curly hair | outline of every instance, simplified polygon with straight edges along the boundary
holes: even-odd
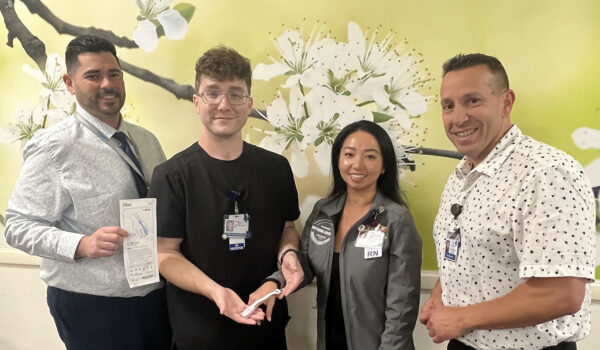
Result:
[[[240,79],[244,80],[247,86],[249,95],[251,88],[252,71],[251,69],[250,60],[242,56],[234,49],[222,46],[218,46],[210,49],[203,54],[197,61],[195,67],[196,74],[195,81],[195,87],[197,91],[201,83],[201,79],[203,75],[221,81]]]

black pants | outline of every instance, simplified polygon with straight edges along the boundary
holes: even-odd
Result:
[[[97,296],[71,292],[48,286],[47,293],[47,302],[61,339],[65,344],[67,350],[166,350],[170,348],[171,342],[171,333],[166,306],[165,289],[156,290],[143,297],[134,297],[126,298]]]
[[[576,342],[562,342],[554,346],[544,348],[541,350],[577,350]],[[455,339],[451,339],[448,344],[447,349],[450,350],[477,350],[477,349],[469,346]]]

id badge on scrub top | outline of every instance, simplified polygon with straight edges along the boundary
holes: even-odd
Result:
[[[457,229],[450,233],[446,239],[445,243],[444,258],[445,259],[453,262],[457,261],[461,244],[461,239],[460,228]]]
[[[241,250],[245,248],[245,240],[251,237],[251,232],[249,229],[249,214],[228,214],[224,215],[223,234],[223,239],[229,239],[229,250],[233,251],[236,250]]]

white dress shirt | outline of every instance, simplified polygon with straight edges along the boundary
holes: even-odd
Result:
[[[122,247],[118,249],[113,256],[93,259],[86,258],[75,260],[74,255],[79,242],[84,235],[90,235],[103,226],[119,226],[119,199],[138,198],[133,176],[126,162],[109,146],[74,117],[70,116],[58,123],[37,133],[23,148],[24,163],[6,212],[6,240],[10,245],[30,254],[42,257],[40,272],[41,278],[50,286],[70,291],[95,295],[127,297],[144,295],[157,288],[158,283],[130,289],[125,276]],[[121,121],[119,129],[127,135],[142,166],[143,172],[149,183],[154,167],[166,159],[159,143],[155,136],[143,128]],[[116,130],[88,113],[78,105],[77,112],[110,138]]]

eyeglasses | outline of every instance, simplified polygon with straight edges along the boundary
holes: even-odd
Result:
[[[212,105],[217,105],[222,101],[224,96],[228,96],[227,97],[228,102],[232,105],[240,105],[245,103],[250,96],[244,94],[240,92],[223,93],[216,91],[206,91],[208,92],[203,92],[198,95],[202,100],[205,104]]]

